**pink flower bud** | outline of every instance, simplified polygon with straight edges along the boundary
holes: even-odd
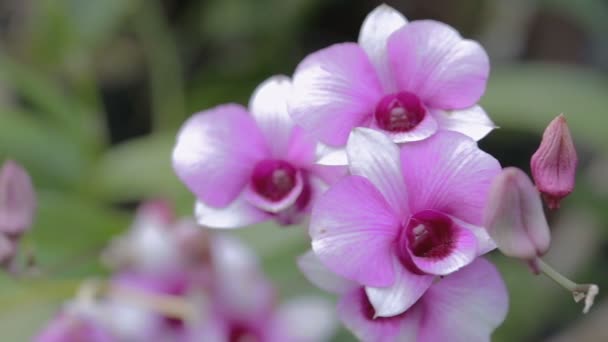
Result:
[[[546,201],[550,209],[555,209],[559,208],[559,201],[571,193],[574,187],[577,162],[578,162],[577,155],[566,120],[563,114],[559,114],[545,129],[541,143],[538,149],[531,158],[531,169],[533,177],[537,187],[543,194]]]
[[[486,207],[484,220],[485,226],[501,252],[508,256],[527,260],[531,260],[543,254],[548,250],[550,243],[550,231],[544,214],[540,195],[528,176],[520,169],[509,167],[503,170],[494,180],[490,192],[488,203]]]
[[[34,190],[29,176],[25,170],[14,161],[8,160],[4,164],[0,170],[0,233],[16,236],[20,235],[31,227],[36,205],[36,200]]]

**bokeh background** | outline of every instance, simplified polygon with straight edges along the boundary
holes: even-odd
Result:
[[[306,54],[333,43],[356,40],[363,17],[381,1],[322,0],[0,0],[0,157],[17,159],[31,172],[39,197],[39,209],[34,228],[24,243],[36,256],[43,276],[35,279],[13,279],[0,275],[0,329],[2,341],[29,341],[62,302],[72,296],[82,279],[108,275],[97,257],[111,237],[127,229],[135,206],[144,198],[161,197],[173,200],[182,215],[191,214],[193,198],[171,173],[170,150],[180,124],[193,112],[225,102],[246,103],[253,88],[271,74],[289,74]],[[608,48],[608,2],[600,0],[487,0],[453,1],[427,0],[385,1],[412,19],[430,18],[443,21],[457,28],[464,36],[480,40],[493,61],[490,82],[482,104],[500,127],[480,144],[506,165],[515,165],[529,170],[528,162],[548,121],[564,111],[573,133],[580,160],[577,187],[559,212],[549,214],[555,240],[547,258],[555,267],[581,281],[596,281],[602,290],[608,289]],[[492,253],[508,285],[511,297],[509,317],[495,334],[494,341],[608,341],[608,301],[601,292],[593,311],[585,316],[564,290],[542,277],[535,277],[521,264]],[[237,232],[259,252],[266,272],[275,281],[283,297],[318,292],[299,275],[293,259],[307,249],[305,227],[283,229],[268,225]],[[342,330],[334,341],[351,341],[355,338]]]

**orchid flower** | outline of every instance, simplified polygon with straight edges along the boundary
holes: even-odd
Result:
[[[387,133],[395,143],[401,143],[423,140],[442,130],[458,131],[479,140],[496,127],[480,106],[476,105],[485,90],[489,71],[489,62],[487,54],[477,42],[462,38],[458,32],[448,25],[432,20],[421,20],[408,23],[402,14],[386,5],[380,5],[365,18],[360,31],[358,43],[346,43],[336,44],[308,55],[298,66],[294,75],[294,93],[289,103],[289,110],[295,121],[324,144],[320,150],[320,164],[339,165],[347,164],[343,148],[352,129],[356,127],[368,127]]]
[[[286,102],[291,92],[291,81],[285,76],[274,76],[264,82],[255,90],[249,105],[249,110],[237,104],[226,104],[196,114],[189,119],[180,130],[173,153],[173,166],[178,176],[197,197],[196,214],[198,222],[202,225],[215,228],[235,228],[274,219],[281,224],[297,223],[308,211],[313,198],[325,189],[327,183],[341,175],[340,170],[314,165],[315,142],[296,126],[287,113]]]
[[[404,342],[408,341],[427,342],[443,341],[466,342],[475,342],[490,341],[491,334],[505,319],[508,307],[508,294],[504,283],[495,267],[483,258],[479,258],[470,264],[457,271],[434,282],[419,300],[403,313],[389,317],[379,317],[371,303],[365,289],[357,283],[338,276],[323,265],[312,251],[299,258],[298,265],[308,279],[314,284],[322,289],[340,296],[338,304],[338,315],[346,327],[362,342]]]
[[[404,312],[420,298],[438,276],[448,275],[469,264],[477,257],[496,247],[483,225],[483,212],[492,180],[501,170],[497,160],[479,149],[473,139],[456,132],[442,132],[422,141],[404,145],[400,148],[384,134],[370,129],[356,128],[351,135],[346,149],[350,163],[349,170],[351,174],[335,184],[320,197],[313,207],[309,232],[312,239],[312,248],[323,264],[337,274],[363,286],[377,315],[382,317],[393,316]]]

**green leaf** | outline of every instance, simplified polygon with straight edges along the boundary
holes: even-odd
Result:
[[[492,71],[487,91],[481,102],[485,109],[498,125],[506,129],[523,129],[536,132],[540,135],[549,122],[556,116],[561,113],[565,114],[573,134],[574,139],[602,149],[608,148],[608,137],[606,133],[606,113],[608,106],[608,83],[604,77],[596,72],[584,68],[562,65],[535,64],[531,63],[501,67]]]
[[[175,139],[173,135],[152,135],[130,140],[111,149],[101,158],[91,179],[89,185],[90,189],[103,198],[113,201],[129,201],[161,196],[176,199],[187,198],[192,209],[192,197],[174,174],[171,165],[171,153]]]

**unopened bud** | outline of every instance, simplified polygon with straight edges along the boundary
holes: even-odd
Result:
[[[4,164],[0,170],[0,233],[15,236],[20,235],[31,227],[33,220],[36,204],[36,198],[30,177],[24,169],[14,161],[8,160]]]
[[[484,223],[490,235],[501,252],[508,256],[528,260],[532,260],[542,255],[548,250],[550,243],[550,231],[544,214],[540,195],[527,175],[519,169],[508,166],[494,180],[490,191],[489,200],[485,212]]]
[[[575,180],[576,168],[578,160],[577,155],[566,120],[563,114],[559,114],[545,129],[541,143],[538,149],[531,158],[531,169],[534,180],[538,189],[543,195],[550,209],[557,209],[561,200],[573,191]]]

